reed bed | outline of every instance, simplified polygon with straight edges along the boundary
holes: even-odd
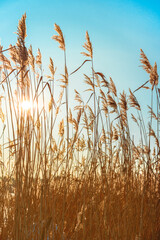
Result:
[[[160,184],[159,180],[160,164],[159,127],[160,91],[158,84],[157,64],[151,65],[145,53],[141,49],[140,60],[143,68],[148,74],[148,81],[134,91],[123,92],[119,94],[112,78],[107,79],[103,73],[95,70],[94,61],[94,54],[90,38],[87,31],[82,54],[85,58],[82,64],[70,73],[67,67],[65,40],[61,28],[55,23],[55,35],[51,38],[58,42],[60,50],[64,52],[64,70],[61,76],[56,75],[56,68],[51,57],[49,68],[50,73],[47,77],[44,73],[41,53],[39,49],[37,55],[33,54],[32,46],[26,47],[25,40],[27,36],[26,29],[26,14],[24,14],[19,22],[17,30],[17,43],[5,49],[0,45],[1,76],[0,83],[0,179],[0,240],[53,240],[60,239],[71,240],[94,239],[123,240],[160,239]],[[70,76],[78,74],[85,64],[88,65],[88,72],[83,75],[88,95],[88,100],[84,101],[81,93],[75,90],[75,107],[71,108],[71,100],[68,91],[70,87]],[[136,97],[143,90],[147,93],[151,101],[148,108],[149,120],[148,126],[143,118],[142,109]],[[133,122],[136,130],[133,136],[130,125],[131,120]],[[136,134],[140,136],[138,140]]]

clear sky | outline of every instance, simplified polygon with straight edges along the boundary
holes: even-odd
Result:
[[[27,41],[28,47],[31,43],[35,52],[40,47],[43,56],[44,66],[47,66],[49,57],[53,58],[56,66],[60,69],[63,67],[63,58],[62,51],[58,48],[58,44],[51,39],[51,35],[55,34],[54,27],[54,23],[59,24],[65,36],[67,51],[67,57],[69,72],[73,71],[77,67],[83,62],[84,58],[80,53],[85,40],[85,31],[88,30],[94,49],[94,62],[95,70],[102,72],[108,77],[111,76],[115,82],[119,91],[125,90],[127,93],[129,87],[133,90],[148,80],[148,76],[139,66],[140,48],[142,48],[153,65],[156,60],[159,69],[160,61],[160,1],[154,1],[144,0],[140,1],[128,0],[83,0],[79,1],[75,0],[47,0],[43,1],[39,0],[0,0],[0,36],[1,44],[6,48],[10,43],[15,44],[16,40],[16,32],[18,21],[26,11],[27,17]],[[80,80],[75,79],[71,79],[70,88],[81,88]],[[138,99],[145,103],[148,98],[145,90],[142,89],[140,94],[138,94]]]

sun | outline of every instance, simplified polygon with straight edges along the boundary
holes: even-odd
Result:
[[[24,100],[21,104],[21,108],[26,111],[30,110],[32,107],[32,103],[30,101],[26,100]]]

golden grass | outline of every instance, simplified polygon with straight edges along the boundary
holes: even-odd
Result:
[[[129,95],[123,91],[118,97],[116,86],[112,78],[108,81],[104,75],[94,69],[93,60],[93,48],[88,32],[86,32],[86,41],[83,46],[87,52],[81,52],[86,58],[82,65],[69,75],[67,66],[65,42],[61,28],[55,23],[55,30],[58,34],[51,37],[58,42],[60,48],[64,53],[64,72],[61,76],[61,84],[58,99],[56,99],[55,91],[58,92],[56,70],[52,57],[49,65],[50,75],[45,76],[43,72],[43,66],[41,53],[39,49],[36,57],[34,56],[31,45],[28,49],[25,44],[26,32],[26,15],[24,14],[19,22],[17,33],[17,44],[4,50],[0,45],[1,77],[0,116],[1,120],[0,153],[0,240],[37,240],[62,239],[85,240],[89,239],[128,240],[152,239],[156,240],[160,239],[160,186],[159,182],[160,164],[159,133],[159,96],[157,64],[152,67],[145,53],[141,50],[141,62],[144,69],[149,75],[149,80],[133,92],[129,88]],[[84,80],[86,84],[88,93],[88,99],[85,103],[79,91],[75,90],[75,97],[76,105],[74,109],[70,109],[68,91],[70,76],[76,73],[87,61],[91,63],[91,76],[84,74]],[[150,125],[147,130],[143,119],[141,107],[134,93],[142,88],[150,88],[151,96],[151,104],[149,108]],[[140,134],[140,143],[133,139],[129,123],[132,119],[135,123],[135,127]],[[30,99],[34,106],[30,109],[23,109],[19,103]],[[157,102],[153,102],[153,92]],[[131,109],[135,109],[133,114]],[[62,117],[61,112],[65,112]],[[149,83],[150,87],[145,85]]]

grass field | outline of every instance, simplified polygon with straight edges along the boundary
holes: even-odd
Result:
[[[140,50],[140,60],[142,67],[148,74],[148,81],[134,91],[123,92],[119,94],[113,79],[106,79],[103,73],[95,70],[92,44],[88,32],[83,47],[84,62],[73,73],[68,73],[65,40],[59,26],[55,23],[55,34],[52,38],[57,42],[60,49],[64,54],[64,70],[59,78],[56,74],[56,68],[51,57],[49,68],[50,74],[46,76],[43,71],[42,58],[40,49],[35,57],[31,45],[28,49],[25,44],[26,35],[26,15],[24,14],[19,22],[17,30],[17,42],[14,46],[10,45],[7,50],[0,46],[1,77],[0,82],[0,198],[0,240],[57,240],[61,239],[70,240],[104,239],[113,240],[160,240],[160,155],[159,130],[160,90],[158,86],[158,76],[156,63],[152,66],[144,52]],[[88,73],[83,75],[88,95],[88,99],[84,101],[82,95],[77,89],[74,96],[75,106],[71,108],[71,99],[68,93],[70,86],[70,76],[78,74],[84,65],[88,65]],[[141,106],[135,96],[141,94],[142,87],[150,99],[150,105],[148,109],[148,118],[144,120]],[[136,130],[131,129],[130,122],[134,124]],[[136,132],[141,138],[136,140]]]

